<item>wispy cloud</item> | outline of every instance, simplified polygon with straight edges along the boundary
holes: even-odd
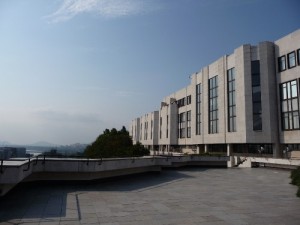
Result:
[[[153,4],[150,5],[150,2],[138,0],[62,0],[62,3],[59,8],[55,12],[50,15],[46,17],[50,22],[60,22],[69,20],[74,17],[80,14],[86,13],[90,13],[97,14],[103,17],[108,18],[113,18],[134,15],[146,12],[154,9],[155,8]]]

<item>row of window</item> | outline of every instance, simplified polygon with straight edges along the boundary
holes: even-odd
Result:
[[[185,97],[181,99],[177,100],[177,104],[178,108],[179,108],[183,106],[191,104],[191,95],[187,96],[185,99]]]
[[[300,49],[291,52],[286,55],[280,56],[278,59],[278,68],[279,72],[286,71],[284,70],[289,69],[297,66],[297,62],[299,66],[300,64]]]
[[[296,130],[300,129],[300,109],[299,100],[300,86],[299,88],[300,78],[299,81],[295,80],[284,83],[280,85],[282,129],[285,130]],[[262,111],[260,73],[260,61],[252,61],[251,66],[252,95],[253,113],[253,130],[257,131],[262,130]],[[228,113],[228,132],[237,132],[236,123],[236,93],[235,80],[236,76],[235,72],[235,68],[232,68],[227,71],[227,81]],[[218,76],[209,79],[209,134],[218,133]],[[178,114],[178,138],[191,138],[191,111],[189,111]],[[196,135],[201,135],[201,84],[196,84]],[[167,115],[167,129],[166,136],[168,139],[168,126],[169,120]],[[162,123],[162,118],[160,118],[160,123]]]

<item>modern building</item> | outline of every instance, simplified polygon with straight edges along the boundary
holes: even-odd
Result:
[[[149,114],[133,120],[131,132],[134,142],[138,141],[153,150],[156,145],[160,151],[197,153],[202,152],[226,152],[231,155],[240,153],[255,154],[260,153],[273,155],[273,157],[280,157],[285,150],[300,150],[300,124],[299,120],[300,108],[300,29],[274,42],[264,41],[255,46],[247,44],[241,46],[234,50],[232,54],[224,56],[190,76],[190,85],[164,98],[158,112],[158,118],[154,117],[153,121],[159,125],[151,127],[152,137],[148,135],[150,131],[147,124],[150,120]],[[157,138],[157,142],[150,140]]]

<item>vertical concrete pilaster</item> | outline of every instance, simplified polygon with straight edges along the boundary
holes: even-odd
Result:
[[[280,144],[278,143],[274,143],[276,144],[272,144],[273,152],[273,158],[280,158],[282,155],[280,147]]]
[[[233,152],[232,148],[232,144],[227,144],[227,156],[231,156],[232,154],[232,150]]]
[[[208,145],[206,143],[204,147],[204,152],[207,153],[208,153]]]

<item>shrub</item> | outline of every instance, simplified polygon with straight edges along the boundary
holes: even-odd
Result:
[[[291,184],[296,185],[298,186],[298,190],[296,195],[299,197],[300,197],[300,167],[299,167],[296,169],[291,171]]]

